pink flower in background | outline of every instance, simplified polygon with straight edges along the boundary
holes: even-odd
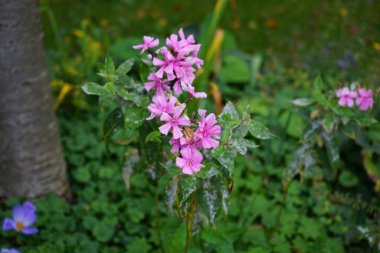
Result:
[[[336,93],[336,97],[339,98],[338,105],[344,107],[353,107],[354,103],[354,98],[358,97],[357,96],[357,93],[354,91],[349,90],[349,88],[347,87],[343,87],[345,88],[338,89]]]
[[[182,137],[184,135],[183,134],[180,129],[179,126],[190,126],[191,123],[189,118],[185,115],[186,116],[181,116],[182,113],[185,108],[184,104],[183,106],[178,106],[174,108],[174,112],[172,117],[167,113],[162,113],[160,120],[163,121],[168,122],[165,124],[158,128],[162,134],[167,135],[170,130],[172,130],[174,139],[178,139]]]
[[[356,102],[356,105],[358,105],[360,109],[364,111],[372,107],[374,102],[373,98],[372,97],[372,90],[368,89],[367,91],[365,88],[360,88],[357,95],[358,95],[355,102]]]
[[[170,88],[167,84],[167,82],[159,78],[154,74],[156,73],[152,73],[148,76],[148,80],[152,81],[144,84],[145,89],[149,92],[152,89],[156,89],[157,93],[160,94],[165,95],[163,91],[165,90],[169,92],[170,92]]]
[[[161,113],[166,113],[170,114],[174,113],[175,104],[178,102],[177,98],[173,96],[170,96],[169,99],[166,95],[162,95],[158,94],[153,97],[152,102],[148,107],[148,109],[151,113],[151,114],[147,119],[147,120],[151,120],[155,117],[159,117],[163,114]]]
[[[204,165],[201,164],[203,157],[201,153],[198,150],[189,148],[185,148],[180,151],[182,157],[177,157],[176,160],[176,165],[181,169],[184,174],[188,174],[190,175],[195,173],[199,171]]]
[[[133,46],[134,49],[139,49],[143,50],[140,52],[142,53],[147,50],[149,50],[149,48],[153,48],[158,46],[159,42],[159,40],[152,37],[146,36],[143,37],[144,42],[145,43]]]
[[[192,86],[185,86],[184,85],[183,90],[188,92],[195,98],[206,98],[207,96],[208,95],[204,92],[195,92],[195,88]]]
[[[221,133],[221,128],[218,124],[215,117],[215,114],[211,113],[206,118],[206,111],[199,108],[198,113],[199,113],[201,117],[201,121],[199,123],[199,128],[195,131],[196,136],[200,139],[201,145],[205,149],[218,147],[219,143],[220,136],[217,135]]]

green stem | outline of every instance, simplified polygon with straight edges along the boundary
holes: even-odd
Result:
[[[188,253],[190,243],[191,235],[191,228],[190,215],[188,215],[186,221],[186,241],[184,253]]]
[[[155,189],[155,196],[156,214],[156,227],[157,235],[158,237],[161,250],[162,253],[166,253],[166,252],[163,241],[161,233],[160,224],[161,224],[160,220],[160,216],[159,199],[158,191],[158,187],[156,184]]]

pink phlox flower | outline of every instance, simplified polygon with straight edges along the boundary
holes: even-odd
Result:
[[[169,140],[169,144],[172,145],[171,148],[171,153],[178,153],[181,147],[180,140],[181,139],[176,139],[172,138]]]
[[[174,108],[174,111],[172,116],[171,116],[167,113],[162,113],[161,118],[160,116],[161,121],[168,122],[165,124],[158,128],[162,134],[167,135],[170,130],[172,130],[174,139],[178,139],[182,137],[183,135],[179,126],[190,126],[191,122],[187,115],[181,116],[181,115],[186,106],[182,105]]]
[[[196,136],[192,137],[194,138],[188,139],[186,137],[182,137],[179,139],[180,141],[181,148],[187,148],[196,149],[200,147],[201,147],[200,139]]]
[[[179,41],[178,36],[177,34],[173,34],[169,36],[170,37],[166,39],[166,42],[167,46],[173,49],[173,51],[177,52],[181,52],[186,54],[190,53],[193,49],[193,47],[192,47],[195,42],[194,36],[192,35],[190,35],[186,38],[182,28],[178,32],[180,39]]]
[[[351,108],[354,104],[354,98],[358,97],[357,96],[357,93],[354,91],[349,90],[349,88],[348,87],[344,87],[342,88],[337,90],[336,95],[337,98],[339,98],[338,105],[344,107],[349,107]]]
[[[156,89],[157,93],[163,95],[164,95],[164,90],[170,92],[170,88],[167,84],[167,81],[165,81],[162,79],[158,78],[155,74],[156,73],[152,73],[148,76],[148,80],[152,81],[144,84],[145,89],[149,92],[152,89]]]
[[[374,100],[372,96],[372,90],[368,89],[367,91],[365,88],[360,88],[358,92],[358,95],[355,102],[356,102],[356,105],[358,105],[360,109],[364,111],[372,107],[374,102]]]
[[[188,92],[195,98],[207,98],[207,94],[204,92],[195,92],[195,88],[192,86],[182,86],[182,88],[183,90]]]
[[[187,44],[190,45],[195,43],[195,40],[193,35],[192,34],[190,35],[186,38],[184,33],[183,28],[180,28],[178,33],[182,41],[186,41]]]
[[[210,148],[214,148],[214,149],[218,147],[219,143],[220,136],[218,134],[222,133],[221,132],[221,128],[217,121],[216,122],[216,118],[215,114],[211,113],[207,116],[206,115],[206,111],[199,108],[198,112],[201,116],[201,120],[198,124],[199,126],[195,133],[196,135],[200,140],[201,146],[206,149]]]
[[[190,56],[186,58],[186,61],[190,63],[192,64],[190,65],[194,65],[199,69],[200,69],[204,62],[203,61],[203,60],[197,57],[193,56]]]
[[[164,54],[164,59],[162,60],[156,57],[153,58],[153,65],[159,68],[156,73],[155,73],[158,78],[163,78],[164,72],[165,74],[166,72],[168,81],[174,80],[175,76],[173,72],[173,61],[175,58],[167,48],[164,47],[159,51]]]
[[[188,174],[190,175],[195,173],[199,171],[204,165],[201,164],[203,157],[201,153],[198,150],[189,148],[185,148],[180,151],[182,157],[177,157],[176,160],[176,165],[181,169],[184,174]]]
[[[133,46],[134,49],[142,49],[141,53],[142,53],[147,50],[149,50],[149,48],[153,48],[158,46],[159,44],[159,40],[152,37],[146,36],[144,36],[143,39],[144,40],[143,44],[141,44]]]
[[[182,71],[180,75],[178,75],[179,80],[180,78],[181,85],[191,86],[195,78],[194,71],[195,73],[195,69],[191,67],[186,67],[182,68]]]
[[[182,89],[180,80],[178,80],[180,79],[176,80],[173,86],[174,93],[175,95],[179,95],[182,94]]]
[[[151,120],[155,117],[159,117],[163,114],[161,113],[166,113],[170,114],[174,113],[175,104],[178,102],[177,98],[174,96],[170,96],[170,98],[169,98],[164,94],[156,94],[152,99],[152,103],[148,106],[148,110],[152,113],[151,114],[147,119],[147,120]]]

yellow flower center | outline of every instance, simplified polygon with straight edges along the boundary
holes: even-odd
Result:
[[[24,226],[23,222],[19,221],[16,223],[16,228],[19,232],[20,231],[24,228]]]

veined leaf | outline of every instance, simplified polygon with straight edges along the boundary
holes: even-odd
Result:
[[[108,150],[108,148],[109,140],[113,132],[124,125],[124,116],[121,108],[116,108],[108,115],[103,125],[103,137],[106,142],[106,146]]]
[[[102,96],[111,95],[110,91],[105,87],[93,82],[89,82],[91,83],[87,83],[82,86],[82,89],[86,94],[91,95],[95,95]]]
[[[146,138],[145,142],[153,141],[157,142],[161,142],[161,139],[159,137],[161,134],[161,132],[157,130],[156,131],[152,131],[151,134],[150,132]]]
[[[308,98],[298,98],[293,100],[292,99],[292,103],[297,106],[302,107],[306,107],[312,104],[314,102]]]
[[[116,71],[117,74],[120,75],[126,75],[132,68],[134,64],[134,59],[129,59],[125,61],[121,64],[119,66]]]
[[[253,136],[259,139],[263,139],[265,140],[270,139],[274,136],[273,135],[267,127],[263,124],[259,122],[252,119],[250,119],[247,123],[248,129],[252,136]]]

